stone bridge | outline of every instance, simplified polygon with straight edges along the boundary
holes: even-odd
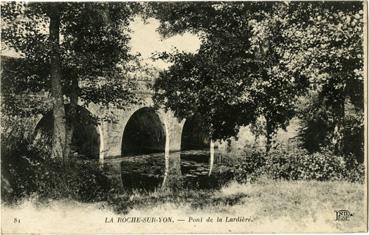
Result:
[[[215,149],[221,148],[223,151],[230,146],[239,150],[249,145],[252,149],[263,146],[263,141],[255,142],[254,135],[245,127],[241,128],[238,140],[233,139],[227,143],[211,142],[196,118],[185,120],[178,120],[171,111],[165,111],[161,109],[154,109],[153,96],[153,91],[149,89],[138,89],[137,94],[141,101],[139,104],[127,106],[123,109],[103,107],[92,103],[86,107],[79,106],[80,121],[75,131],[73,138],[74,153],[78,158],[97,161],[103,166],[107,175],[122,185],[139,186],[147,181],[150,186],[157,186],[169,184],[176,184],[178,177],[205,177],[211,175],[218,168],[217,161],[222,161],[221,156],[215,158]],[[48,114],[34,118],[34,138],[37,139],[38,134],[52,131],[52,118],[51,110]],[[280,144],[287,143],[287,148],[291,147],[290,140],[294,139],[297,134],[298,125],[293,121],[286,131],[280,130],[277,135],[277,140]],[[91,115],[102,119],[97,123],[87,120]],[[145,86],[150,85],[151,81],[141,81]],[[146,175],[147,177],[139,178],[138,175]],[[102,118],[108,116],[112,118],[106,119]],[[43,100],[48,99],[45,95]]]
[[[107,108],[95,104],[91,104],[86,107],[79,106],[79,117],[81,121],[76,128],[73,138],[73,143],[76,156],[82,156],[89,160],[98,160],[103,166],[108,176],[122,182],[122,172],[128,172],[133,169],[142,168],[149,168],[146,173],[150,175],[155,175],[157,180],[156,184],[166,185],[172,178],[176,178],[181,175],[181,150],[198,150],[202,150],[209,157],[202,158],[202,173],[210,176],[214,159],[214,145],[202,130],[200,125],[196,123],[196,119],[184,120],[181,121],[176,118],[171,111],[165,111],[162,109],[154,109],[154,104],[152,98],[153,92],[149,89],[140,89],[136,94],[142,101],[135,105],[131,105],[123,109],[115,108]],[[48,114],[35,118],[35,140],[42,133],[48,132],[51,136],[52,122],[51,110]],[[109,116],[109,119],[102,119],[96,124],[87,120],[88,116],[94,116],[100,118]],[[144,84],[151,82],[141,81],[145,86],[150,84]],[[134,167],[134,163],[143,163]],[[122,170],[127,166],[127,170]]]

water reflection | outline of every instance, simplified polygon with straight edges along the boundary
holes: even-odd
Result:
[[[174,177],[176,186],[187,188],[211,188],[216,187],[219,183],[216,174],[209,176],[210,162],[210,150],[192,150],[188,151],[170,153],[169,160],[169,166],[166,181],[170,181]],[[129,156],[125,156],[120,158],[121,173],[123,186],[127,189],[141,189],[149,191],[153,190],[162,186],[165,175],[165,153],[155,153],[153,154],[149,154]]]
[[[151,154],[128,156],[121,157],[121,169],[122,181],[124,188],[129,189],[138,189],[153,190],[161,186],[164,178],[165,168],[165,162],[164,153],[157,153]]]

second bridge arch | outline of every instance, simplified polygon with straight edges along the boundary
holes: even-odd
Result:
[[[130,117],[124,128],[122,139],[121,152],[121,159],[122,183],[125,188],[134,189],[143,189],[152,190],[158,187],[160,187],[164,179],[166,166],[165,155],[165,150],[167,138],[165,124],[157,111],[149,107],[143,107],[134,112]]]
[[[200,117],[195,116],[186,120],[182,129],[181,152],[180,156],[181,158],[181,172],[185,179],[185,182],[187,182],[191,185],[192,184],[201,184],[202,181],[207,181],[207,177],[211,174],[214,156],[214,146],[209,135],[208,124],[203,121]]]

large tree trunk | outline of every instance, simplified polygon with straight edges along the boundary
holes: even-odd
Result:
[[[64,153],[64,148],[66,140],[65,113],[63,97],[61,79],[62,79],[61,72],[60,51],[59,38],[60,16],[57,8],[58,6],[54,3],[50,3],[50,10],[49,15],[50,19],[49,34],[50,32],[49,40],[50,44],[51,74],[51,93],[53,105],[53,118],[54,122],[53,126],[52,147],[52,157],[57,158],[61,158],[66,161]]]
[[[77,78],[72,78],[71,91],[69,98],[70,98],[70,104],[69,109],[67,115],[66,136],[66,142],[64,152],[65,150],[65,156],[69,157],[70,159],[71,155],[71,150],[72,142],[74,131],[75,128],[77,123],[78,93],[79,91],[78,82]]]

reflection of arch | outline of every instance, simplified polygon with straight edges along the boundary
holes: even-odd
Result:
[[[208,150],[210,145],[209,135],[208,134],[201,121],[196,117],[192,117],[194,118],[189,118],[185,123],[183,127],[182,133],[181,150]]]
[[[90,159],[99,159],[101,150],[100,148],[101,140],[101,132],[99,127],[89,111],[85,107],[78,106],[77,109],[76,125],[74,131],[72,139],[72,153],[78,154],[79,157]],[[34,137],[35,141],[44,141],[47,146],[51,146],[52,139],[53,121],[52,111],[47,112],[38,123],[35,129]],[[66,114],[68,111],[70,106],[65,104]]]
[[[122,144],[121,148],[122,156],[133,155],[146,154],[160,152],[164,152],[166,140],[165,127],[160,118],[153,108],[144,107],[134,112],[128,121],[125,127],[123,135]]]

